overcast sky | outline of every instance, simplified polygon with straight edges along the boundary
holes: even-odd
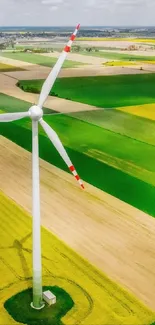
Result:
[[[155,0],[0,0],[0,26],[49,26],[74,25],[79,22],[84,26],[93,25],[111,26],[120,25],[155,25]]]

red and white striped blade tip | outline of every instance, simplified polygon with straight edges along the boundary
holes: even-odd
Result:
[[[82,189],[84,189],[84,185],[83,185],[82,181],[76,171],[74,166],[73,165],[69,167],[70,170],[78,182]]]
[[[79,23],[76,27],[77,31],[78,30],[80,29],[80,25]]]
[[[76,27],[76,28],[74,32],[71,36],[67,44],[64,49],[64,52],[68,53],[69,52],[70,52],[72,44],[76,37],[78,31],[80,27],[80,25],[79,23]]]

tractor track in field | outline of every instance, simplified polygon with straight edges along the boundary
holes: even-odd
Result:
[[[43,280],[46,281],[53,283],[52,279],[53,279],[57,281],[61,280],[63,284],[63,282],[67,282],[69,283],[80,290],[85,297],[88,302],[88,307],[82,317],[79,317],[73,325],[77,325],[84,321],[92,312],[94,304],[92,297],[89,294],[89,293],[76,282],[71,279],[68,278],[55,275],[53,272],[49,271],[49,268],[44,266],[44,270],[45,268],[47,272],[48,270],[48,275],[43,275]],[[23,277],[19,276],[17,273],[4,258],[0,257],[0,261],[7,267],[12,274],[14,274],[17,280],[7,285],[2,288],[0,288],[0,292],[4,291],[6,289],[11,288],[11,286],[17,284],[22,281],[31,281],[32,283],[32,278],[31,276]],[[32,250],[24,249],[26,248],[21,247],[20,250],[22,250],[26,251],[31,254],[32,254]],[[42,256],[43,260],[46,259],[51,262],[52,265],[53,261],[45,256]],[[10,247],[3,247],[3,249],[14,248],[14,246]],[[77,307],[75,303],[75,307],[78,311],[78,305]],[[20,253],[19,256],[21,258],[22,253]],[[60,251],[58,253],[62,255]],[[76,263],[74,263],[77,267]],[[83,273],[83,269],[81,269],[82,271]],[[65,257],[67,257],[66,254]],[[70,260],[71,262],[73,261],[71,260]]]

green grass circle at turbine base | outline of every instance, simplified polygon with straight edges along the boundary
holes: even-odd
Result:
[[[31,307],[32,297],[32,288],[27,289],[17,294],[10,298],[5,302],[4,306],[7,311],[15,321],[26,324],[31,325],[45,325],[43,324],[50,325],[62,325],[61,318],[74,306],[74,302],[68,293],[59,287],[55,286],[44,286],[43,291],[49,290],[56,295],[56,304],[50,306],[46,304],[44,308],[40,310],[36,310]]]

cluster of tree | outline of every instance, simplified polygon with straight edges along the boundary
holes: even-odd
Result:
[[[55,51],[51,48],[25,48],[25,49],[21,51],[25,52],[38,53],[50,53]]]
[[[0,43],[0,50],[4,50],[6,48],[6,44],[4,43]]]
[[[85,47],[87,48],[83,47],[82,47],[78,45],[74,45],[73,47],[72,45],[71,52],[77,52],[75,53],[81,52],[85,52],[83,51],[90,52],[98,52],[99,51],[97,47]]]

